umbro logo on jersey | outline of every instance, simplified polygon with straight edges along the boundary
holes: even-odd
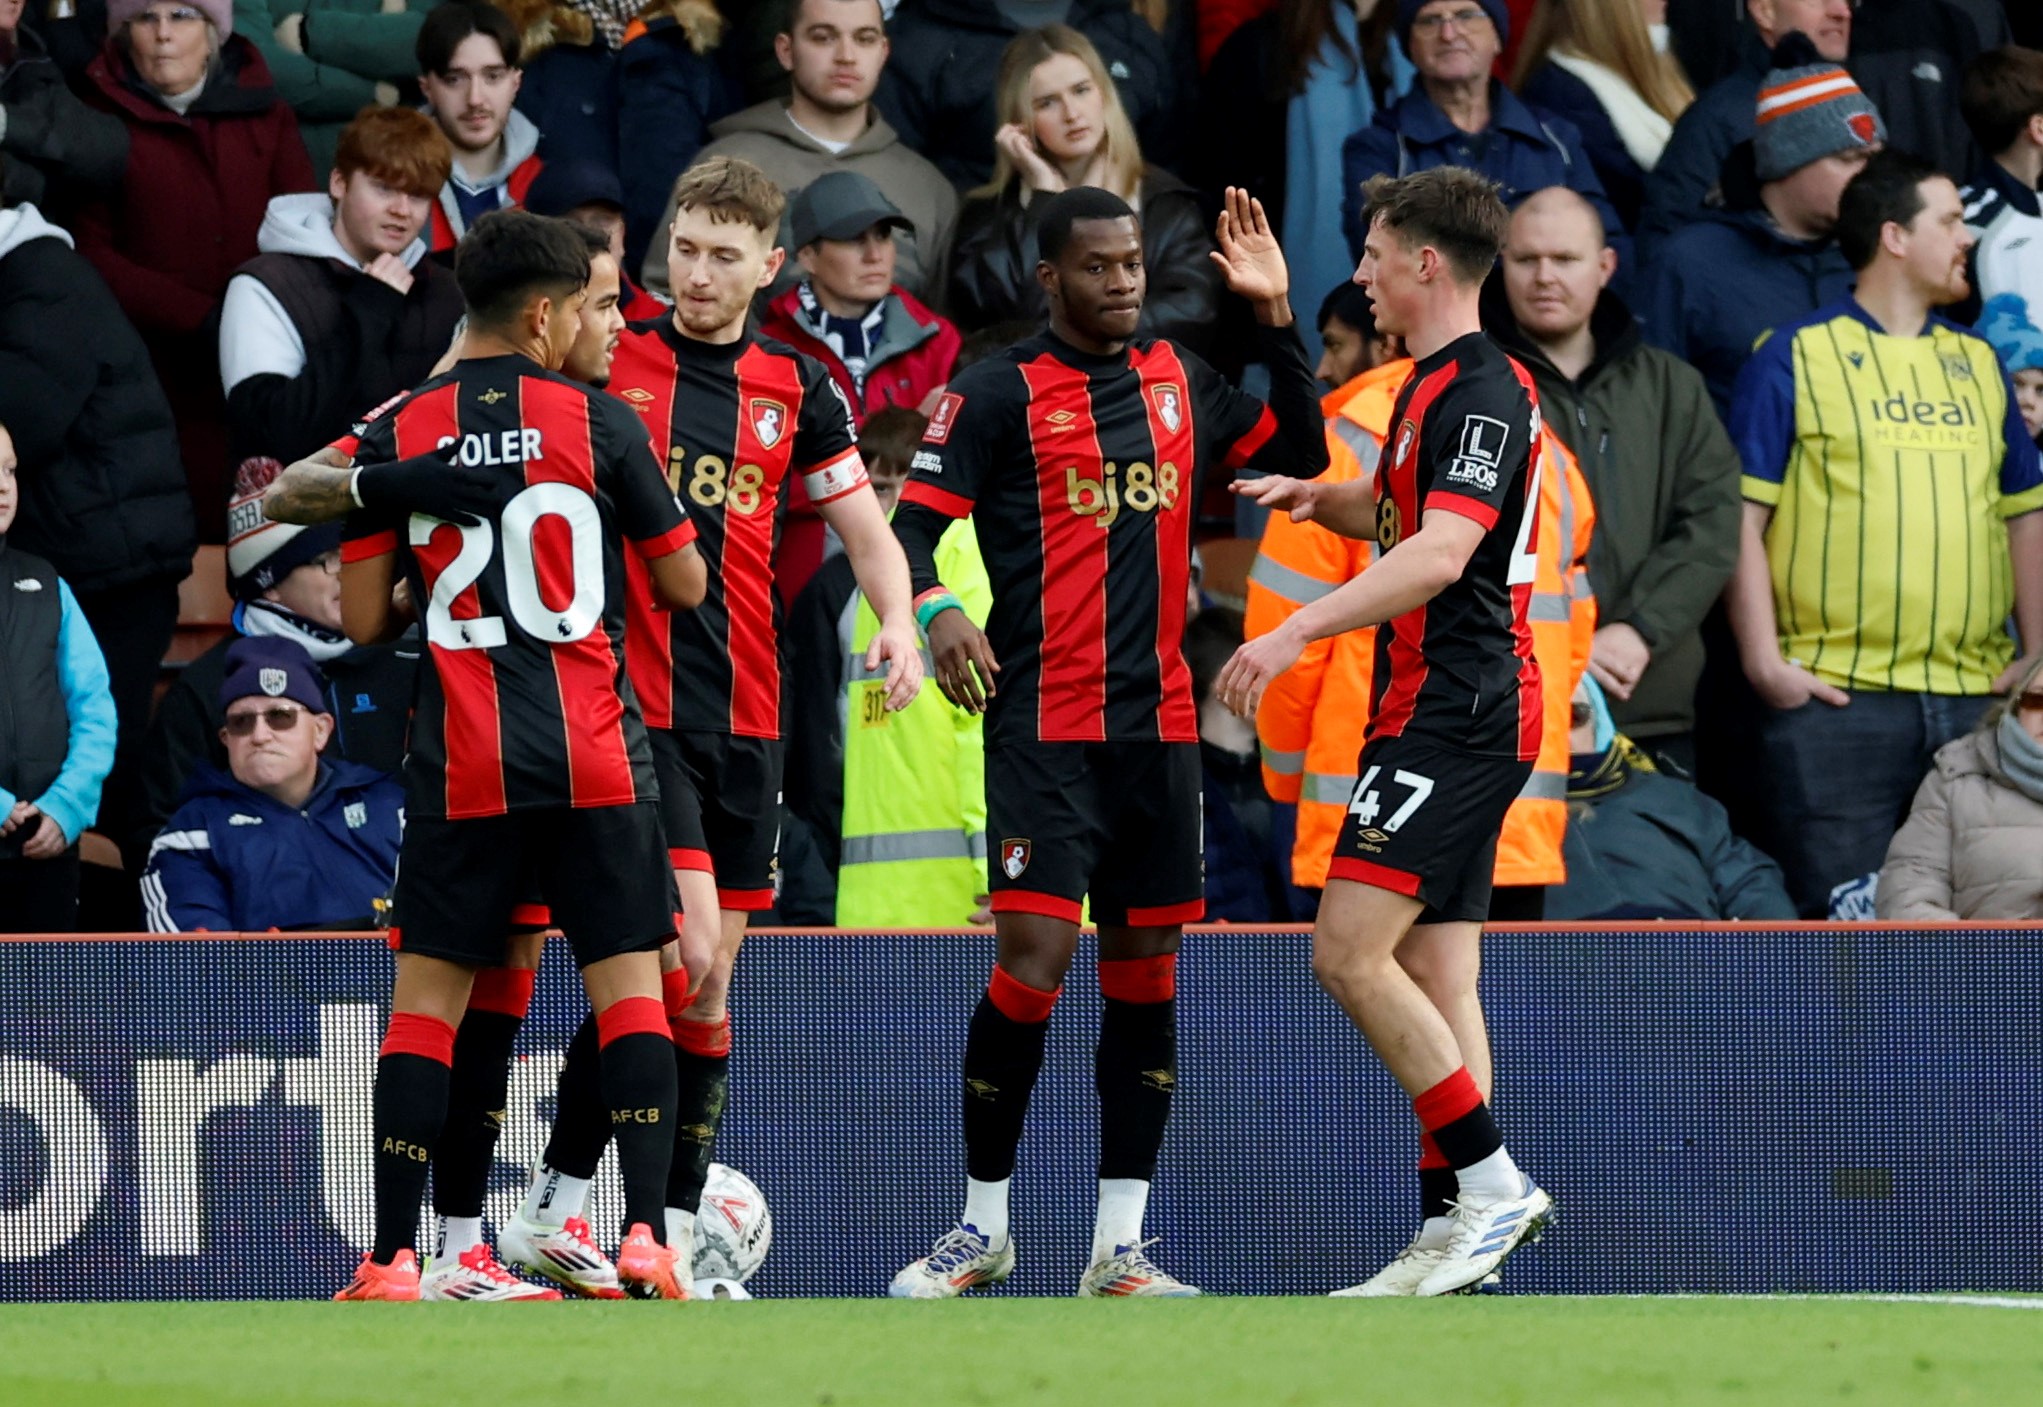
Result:
[[[229,826],[247,826],[264,824],[263,818],[245,813],[235,813],[228,818]]]
[[[508,393],[498,388],[493,388],[478,395],[477,400],[484,404],[493,406],[507,397]]]
[[[749,414],[751,426],[761,446],[765,449],[771,450],[779,443],[785,433],[787,410],[784,404],[778,401],[762,398],[753,398],[749,404]]]
[[[652,393],[642,388],[633,387],[617,392],[620,396],[641,406],[656,399]]]
[[[1068,430],[1077,417],[1073,412],[1066,410],[1058,410],[1047,415],[1045,419],[1052,428],[1053,433]]]

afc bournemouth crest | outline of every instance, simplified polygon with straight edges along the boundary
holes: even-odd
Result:
[[[1406,461],[1411,451],[1416,434],[1416,423],[1410,419],[1405,419],[1400,426],[1393,460],[1393,464],[1401,464]]]
[[[1009,879],[1017,879],[1024,873],[1030,861],[1032,848],[1031,841],[1027,839],[1007,839],[1002,842],[1001,859],[1002,870]]]
[[[781,402],[763,398],[754,398],[749,403],[749,422],[762,449],[774,449],[784,436],[786,429],[786,408]]]
[[[271,697],[281,697],[288,686],[288,672],[282,668],[264,667],[259,669],[258,683],[264,694]]]
[[[1178,432],[1183,422],[1182,392],[1176,384],[1162,384],[1152,388],[1151,393],[1159,418],[1170,433],[1174,434]]]

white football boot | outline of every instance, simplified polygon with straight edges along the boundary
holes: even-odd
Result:
[[[1527,1178],[1522,1195],[1482,1205],[1459,1203],[1453,1207],[1454,1229],[1438,1263],[1412,1293],[1419,1297],[1478,1292],[1486,1278],[1498,1271],[1506,1259],[1520,1246],[1539,1240],[1556,1215],[1552,1198]]]
[[[1374,1298],[1379,1297],[1409,1297],[1415,1294],[1419,1285],[1441,1264],[1451,1234],[1430,1236],[1424,1226],[1411,1242],[1378,1272],[1364,1282],[1332,1292],[1330,1297]]]
[[[891,1298],[936,1299],[956,1297],[967,1290],[1007,1279],[1015,1267],[1015,1246],[1011,1236],[997,1249],[971,1225],[961,1225],[944,1234],[936,1243],[929,1255],[900,1270],[890,1283],[888,1293]]]
[[[518,1271],[550,1281],[574,1296],[595,1299],[625,1299],[613,1261],[592,1240],[586,1221],[569,1217],[562,1226],[552,1227],[529,1220],[521,1214],[514,1215],[501,1229],[498,1240],[503,1259]]]
[[[479,1243],[452,1260],[434,1258],[420,1279],[420,1300],[461,1302],[558,1301],[563,1297],[558,1289],[526,1283],[500,1264],[486,1243]]]
[[[1111,1297],[1197,1297],[1204,1292],[1181,1281],[1155,1264],[1146,1254],[1146,1247],[1155,1244],[1154,1238],[1129,1246],[1117,1246],[1113,1255],[1093,1261],[1082,1276],[1076,1293],[1079,1298]]]

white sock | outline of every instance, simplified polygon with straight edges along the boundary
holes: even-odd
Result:
[[[583,1215],[591,1180],[570,1177],[542,1164],[536,1173],[519,1212],[529,1221],[542,1226],[559,1228],[569,1219]]]
[[[1526,1180],[1511,1158],[1507,1148],[1500,1147],[1495,1153],[1470,1166],[1456,1170],[1460,1199],[1474,1206],[1485,1206],[1496,1202],[1515,1199],[1525,1195]]]
[[[1451,1216],[1435,1216],[1424,1219],[1416,1244],[1420,1248],[1439,1250],[1445,1247],[1453,1232],[1455,1223]]]
[[[1150,1186],[1147,1180],[1127,1178],[1109,1179],[1103,1178],[1098,1181],[1098,1204],[1091,1258],[1096,1262],[1113,1256],[1119,1248],[1132,1246],[1139,1242]]]
[[[982,1181],[968,1178],[967,1195],[961,1223],[974,1229],[996,1249],[1005,1243],[1009,1234],[1009,1192],[1012,1178],[995,1181]]]
[[[664,1210],[665,1230],[665,1244],[672,1248],[684,1245],[684,1238],[692,1238],[697,1215],[671,1206]],[[692,1239],[687,1239],[686,1244],[692,1250],[693,1244]]]
[[[451,1262],[483,1241],[482,1222],[479,1217],[442,1217],[439,1251],[435,1259]]]

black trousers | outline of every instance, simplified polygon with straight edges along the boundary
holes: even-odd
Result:
[[[44,860],[13,858],[0,859],[0,934],[59,933],[75,931],[78,923],[80,876],[79,849],[74,845],[55,857]]]

